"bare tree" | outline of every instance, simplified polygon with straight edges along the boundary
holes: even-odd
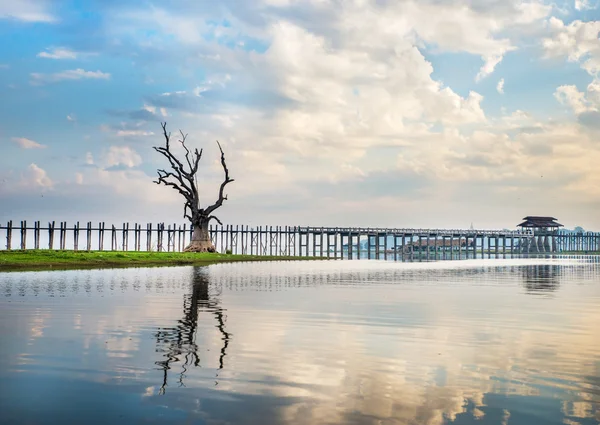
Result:
[[[158,179],[154,183],[169,186],[176,190],[185,198],[184,212],[183,217],[189,219],[194,229],[190,244],[185,248],[185,252],[214,252],[215,248],[211,241],[208,228],[210,221],[215,219],[219,224],[223,223],[212,213],[226,201],[228,196],[224,194],[225,186],[234,181],[229,175],[224,153],[219,142],[217,142],[221,155],[221,162],[225,175],[224,181],[221,183],[217,201],[213,204],[205,208],[200,207],[198,190],[196,182],[196,176],[202,154],[202,150],[195,149],[193,154],[186,145],[187,135],[180,131],[181,137],[179,141],[185,151],[185,163],[177,158],[170,150],[171,134],[166,130],[167,122],[161,124],[165,141],[165,147],[154,147],[155,150],[168,159],[172,171],[158,169]]]

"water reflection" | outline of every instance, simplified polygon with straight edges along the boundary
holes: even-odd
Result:
[[[524,261],[480,261],[446,264],[401,264],[385,262],[309,262],[217,265],[205,268],[132,269],[50,273],[0,274],[0,382],[10,391],[0,391],[0,405],[4,406],[0,423],[75,424],[84,416],[87,424],[175,423],[264,424],[460,424],[502,425],[595,424],[600,420],[600,268],[597,259],[559,260],[550,258]]]
[[[209,281],[206,272],[203,268],[195,267],[192,271],[192,276],[190,284],[191,293],[184,295],[183,306],[183,318],[178,321],[176,327],[166,328],[159,328],[155,335],[157,346],[156,352],[163,353],[164,360],[154,362],[164,372],[162,385],[158,394],[165,394],[168,383],[168,374],[172,369],[173,363],[179,363],[181,368],[178,378],[179,387],[184,387],[185,374],[190,366],[199,367],[201,362],[196,341],[199,314],[206,311],[216,319],[216,326],[222,337],[222,345],[219,358],[219,371],[223,369],[227,349],[231,336],[225,329],[224,309],[221,308],[218,298],[209,296]]]
[[[561,281],[588,279],[594,276],[597,270],[594,266],[600,264],[600,256],[567,257],[563,256],[539,256],[532,259],[510,260],[468,260],[461,262],[417,263],[369,262],[352,261],[334,262],[312,261],[308,263],[286,263],[286,273],[268,273],[255,263],[247,264],[237,267],[233,265],[218,265],[211,268],[213,275],[224,269],[228,272],[210,282],[213,288],[220,290],[248,291],[279,291],[288,289],[321,286],[342,286],[371,284],[391,284],[445,280],[493,282],[508,280],[514,283],[516,275],[520,275],[520,281],[531,293],[557,290]],[[69,297],[84,293],[89,296],[108,293],[133,291],[159,294],[180,292],[188,289],[193,282],[206,282],[210,277],[210,272],[197,267],[191,278],[185,276],[191,268],[157,268],[153,269],[87,270],[60,272],[2,273],[2,287],[0,291],[6,297],[17,295],[22,297],[44,295],[52,297]],[[204,298],[200,294],[201,307],[207,305]],[[98,274],[104,278],[97,279]]]
[[[560,266],[556,265],[535,265],[531,266],[523,267],[523,279],[526,290],[530,293],[545,293],[555,291],[559,288],[562,271]]]

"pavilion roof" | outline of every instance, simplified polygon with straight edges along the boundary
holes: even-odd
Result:
[[[517,227],[530,227],[534,228],[543,227],[565,227],[556,221],[557,219],[553,217],[533,216],[528,216],[523,218],[523,222],[517,225]]]

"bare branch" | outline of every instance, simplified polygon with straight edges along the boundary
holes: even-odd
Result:
[[[223,224],[216,216],[212,215],[208,217],[207,221],[209,221],[209,222],[214,219],[215,220],[222,226]]]
[[[165,138],[166,142],[166,148],[167,152],[169,150],[170,134],[169,132],[168,134],[166,129],[167,123],[165,122],[160,124],[163,130],[163,134]]]
[[[221,162],[225,175],[225,180],[221,183],[219,191],[219,197],[217,201],[212,205],[205,209],[207,215],[218,208],[222,205],[224,200],[227,200],[227,196],[224,193],[225,186],[235,180],[229,177],[229,171],[226,164],[225,157],[224,153],[221,146],[217,140],[217,143],[221,153]]]
[[[185,157],[190,169],[190,173],[193,173],[193,167],[189,158],[190,151],[189,150],[185,144],[186,138],[187,138],[187,134],[183,135],[185,134],[180,130],[181,138],[179,141],[185,150],[186,152]]]

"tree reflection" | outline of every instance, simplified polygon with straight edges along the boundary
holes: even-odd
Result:
[[[209,296],[209,283],[208,278],[202,267],[195,267],[192,272],[191,293],[185,295],[183,302],[183,318],[177,321],[177,325],[171,328],[159,328],[155,335],[157,346],[156,352],[163,353],[164,360],[155,362],[163,371],[163,380],[159,394],[164,394],[168,385],[168,375],[174,363],[181,363],[181,371],[178,377],[179,387],[183,386],[186,373],[191,366],[196,367],[200,366],[201,359],[198,354],[198,346],[196,342],[198,326],[198,319],[201,311],[212,314],[216,320],[216,326],[222,337],[223,344],[220,351],[219,360],[219,371],[223,369],[226,352],[231,336],[225,329],[225,321],[224,310],[220,307],[218,298]]]

